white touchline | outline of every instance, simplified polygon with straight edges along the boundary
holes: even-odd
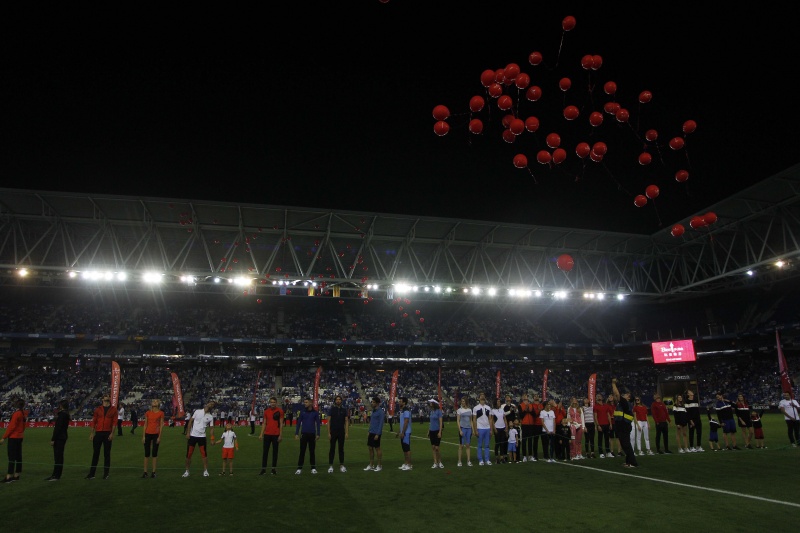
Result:
[[[566,466],[588,469],[605,473],[645,480],[661,483],[679,486],[693,489],[718,493],[777,504],[800,508],[800,504],[740,493],[731,491],[700,486],[660,479],[630,474],[629,473],[612,471],[602,469],[588,466],[572,464]]]

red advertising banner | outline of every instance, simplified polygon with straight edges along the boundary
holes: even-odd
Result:
[[[185,415],[184,403],[183,401],[182,392],[179,379],[176,373],[172,371],[171,378],[173,386],[173,410],[178,418],[183,418]]]
[[[542,400],[545,401],[547,400],[547,387],[548,373],[549,373],[548,369],[545,369],[543,378],[542,393]]]
[[[501,371],[499,370],[497,371],[496,380],[496,398],[499,399],[501,394]]]
[[[394,416],[395,407],[397,390],[397,386],[399,374],[399,370],[395,370],[392,375],[390,391],[389,405],[388,412],[390,417]]]
[[[596,389],[596,373],[594,373],[589,377],[588,386],[588,396],[590,400],[590,404],[593,408],[595,403]]]
[[[318,411],[319,403],[319,388],[320,380],[322,369],[321,365],[317,370],[315,376],[314,386],[313,401],[313,409]]]
[[[118,408],[119,394],[120,390],[121,372],[119,364],[115,361],[112,361],[111,382],[110,394],[111,400],[111,405]]]
[[[782,349],[778,330],[776,328],[776,343],[777,349],[782,392],[789,393],[791,399],[794,399],[794,394],[791,380],[788,373],[788,368]]]

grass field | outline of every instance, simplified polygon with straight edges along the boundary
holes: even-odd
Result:
[[[457,433],[453,422],[445,426],[442,447],[444,469],[431,469],[432,459],[426,424],[414,423],[412,444],[413,472],[398,471],[402,455],[398,440],[385,427],[382,472],[363,472],[368,461],[366,425],[353,425],[345,448],[348,473],[327,473],[328,442],[325,427],[317,451],[318,475],[311,475],[307,456],[303,475],[294,475],[300,444],[293,439],[294,428],[286,428],[280,450],[278,476],[259,476],[262,446],[257,437],[248,437],[249,427],[236,428],[241,446],[235,457],[233,477],[221,477],[221,444],[209,448],[209,478],[202,477],[202,460],[195,453],[189,479],[182,478],[186,442],[181,428],[165,428],[156,479],[142,479],[141,428],[113,441],[111,478],[102,480],[102,454],[96,480],[85,480],[92,452],[87,428],[70,428],[64,475],[59,482],[44,482],[52,472],[51,429],[26,429],[23,450],[24,468],[20,481],[0,487],[0,512],[11,531],[79,531],[100,528],[116,531],[160,531],[169,529],[227,531],[263,529],[270,531],[386,532],[393,531],[504,531],[510,528],[525,531],[574,528],[587,531],[689,531],[710,529],[723,531],[776,531],[790,528],[800,512],[800,492],[794,489],[800,473],[800,448],[790,448],[782,415],[764,415],[767,450],[728,451],[639,457],[640,469],[624,470],[621,458],[588,460],[551,464],[542,462],[485,466],[456,467]],[[676,451],[674,428],[670,428],[671,448]]]

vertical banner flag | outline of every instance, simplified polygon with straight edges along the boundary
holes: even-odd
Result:
[[[319,399],[319,389],[320,379],[322,368],[323,367],[319,366],[316,371],[314,384],[313,403],[313,409],[318,411]]]
[[[183,400],[181,387],[179,379],[176,373],[172,371],[171,378],[173,386],[173,403],[175,414],[178,418],[183,418],[185,415],[184,403]]]
[[[442,402],[442,398],[441,377],[441,367],[439,367],[438,372],[438,396],[439,408],[443,410],[444,406]]]
[[[776,341],[777,349],[782,392],[789,393],[791,399],[794,399],[794,395],[791,381],[788,372],[788,368],[781,346],[778,330],[776,328]]]
[[[498,399],[500,398],[501,390],[501,371],[499,370],[497,371],[496,380],[496,398]]]
[[[390,417],[394,417],[396,399],[398,378],[399,374],[399,370],[395,370],[392,375],[391,385],[390,390],[389,405],[388,412]]]
[[[118,402],[120,389],[121,373],[119,364],[115,361],[112,361],[111,380],[110,394],[111,400],[111,405],[117,408]]]
[[[252,400],[251,411],[255,411],[256,402],[259,383],[260,381],[261,371],[259,371],[256,380],[254,388],[253,398]]]
[[[590,404],[593,408],[595,403],[596,389],[596,373],[594,373],[589,377],[588,388],[588,396],[590,400]]]
[[[542,389],[542,400],[545,401],[547,400],[547,389],[548,369],[545,369],[544,373]]]

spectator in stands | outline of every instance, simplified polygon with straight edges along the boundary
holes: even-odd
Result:
[[[702,431],[701,409],[698,400],[696,399],[694,391],[691,388],[686,391],[685,405],[687,414],[688,438],[688,452],[702,452],[704,451],[701,445]]]
[[[47,481],[55,481],[59,480],[63,472],[65,445],[68,438],[68,430],[70,422],[69,405],[66,400],[60,400],[58,406],[58,410],[50,443],[53,448],[54,458],[54,467],[53,472],[50,477],[45,479]]]
[[[800,443],[800,405],[796,399],[792,398],[789,392],[783,392],[783,398],[779,404],[779,410],[784,416],[787,427],[789,439],[792,447],[797,447]]]
[[[268,406],[263,415],[262,428],[259,440],[263,441],[262,454],[262,463],[259,475],[265,475],[270,447],[272,447],[272,464],[271,475],[277,475],[277,469],[278,448],[282,438],[282,431],[284,423],[284,412],[278,405],[277,398],[273,396],[269,398]]]
[[[428,402],[430,407],[429,420],[429,438],[432,447],[433,463],[432,468],[445,468],[441,460],[440,447],[443,425],[443,413],[437,400],[430,398]]]
[[[663,402],[660,394],[655,394],[653,403],[651,405],[651,414],[653,418],[656,429],[656,439],[655,437],[656,450],[658,454],[670,453],[668,441],[668,435],[669,425],[671,421],[667,406]],[[660,447],[663,438],[664,452]]]
[[[342,396],[337,394],[334,399],[334,404],[330,409],[327,422],[329,440],[330,444],[328,457],[329,459],[329,466],[328,473],[334,473],[333,465],[335,449],[338,444],[339,470],[344,474],[347,470],[344,464],[344,447],[345,441],[349,436],[350,417],[347,408],[343,406],[343,400]]]
[[[145,411],[145,426],[142,441],[144,448],[144,470],[142,478],[156,478],[157,460],[159,447],[165,420],[165,414],[160,408],[160,399],[152,399],[149,411]],[[151,459],[152,468],[148,477],[148,459]]]
[[[3,482],[8,483],[15,482],[19,480],[22,470],[22,446],[25,428],[27,424],[27,417],[24,410],[25,402],[22,398],[17,398],[13,403],[15,409],[10,419],[3,436],[0,440],[0,445],[7,441],[8,468],[6,476]]]
[[[103,394],[101,405],[96,408],[93,413],[89,438],[93,445],[93,452],[90,470],[86,478],[90,480],[94,478],[99,459],[100,449],[103,448],[104,458],[104,474],[103,479],[108,479],[110,473],[111,455],[111,449],[114,435],[113,431],[114,425],[118,419],[117,409],[110,405],[110,396],[107,394]]]

